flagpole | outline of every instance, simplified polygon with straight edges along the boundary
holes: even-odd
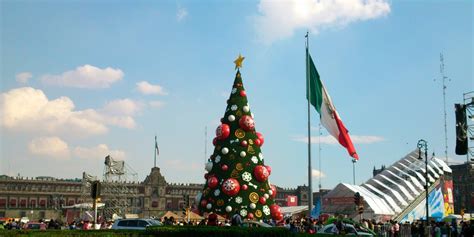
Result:
[[[306,86],[308,99],[307,102],[308,127],[308,209],[309,217],[311,214],[313,202],[312,187],[312,174],[311,155],[311,141],[310,120],[310,93],[309,91],[310,87],[309,82],[310,84],[309,65],[309,56],[308,52],[309,44],[309,33],[307,30],[306,37]]]

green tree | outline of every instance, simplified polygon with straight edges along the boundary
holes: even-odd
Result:
[[[240,70],[244,58],[240,56],[235,62],[237,71],[230,96],[228,100],[225,114],[216,130],[216,137],[213,141],[215,148],[205,168],[209,172],[205,174],[206,182],[202,194],[198,195],[199,209],[202,214],[212,212],[230,218],[237,212],[244,218],[261,220],[262,219],[272,219],[281,220],[282,216],[279,206],[275,204],[276,188],[268,182],[268,177],[271,172],[271,168],[264,165],[264,157],[261,150],[264,140],[263,135],[256,132],[253,117],[248,102],[246,92],[243,85]]]

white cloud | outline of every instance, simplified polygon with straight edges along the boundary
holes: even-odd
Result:
[[[160,95],[168,95],[160,85],[155,85],[151,84],[146,81],[142,81],[137,83],[136,82],[137,87],[136,89],[141,93],[147,95],[155,94]]]
[[[381,142],[385,140],[383,137],[375,136],[368,136],[350,135],[353,144],[371,144]],[[339,144],[339,143],[334,137],[330,135],[325,135],[327,136],[322,136],[320,137],[316,136],[312,136],[311,139],[311,143],[314,144],[321,142],[321,144],[329,144],[333,145],[335,144]],[[295,137],[291,139],[299,142],[303,142],[307,143],[308,141],[308,137],[307,137],[299,136],[301,137]]]
[[[312,177],[314,178],[318,178],[320,177],[323,178],[327,176],[322,172],[321,171],[316,169],[312,169]]]
[[[152,108],[160,108],[164,106],[165,104],[164,102],[160,101],[150,101],[149,104]]]
[[[40,131],[52,134],[64,132],[68,132],[76,134],[102,134],[107,132],[107,127],[99,121],[100,116],[95,110],[74,111],[74,103],[67,97],[61,97],[50,101],[43,92],[43,91],[29,87],[24,87],[11,90],[1,95],[0,100],[0,113],[2,126],[11,129],[23,131]]]
[[[134,117],[142,107],[139,103],[129,99],[125,99],[115,100],[108,103],[101,109],[96,110],[94,109],[76,110],[73,101],[67,97],[61,97],[50,101],[43,92],[43,91],[29,87],[24,87],[11,90],[2,94],[0,98],[0,115],[1,119],[0,123],[3,127],[14,130],[32,132],[32,131],[50,134],[73,134],[76,136],[86,136],[102,134],[108,132],[108,125],[112,125],[131,129],[137,126]]]
[[[31,77],[32,79],[32,74],[29,72],[22,72],[17,74],[16,75],[16,81],[20,83],[24,84],[28,83],[28,81]]]
[[[72,152],[74,156],[84,159],[102,159],[108,155],[112,156],[115,159],[120,160],[124,160],[126,156],[124,151],[118,150],[110,150],[107,145],[103,144],[100,144],[94,147],[75,147]]]
[[[390,6],[387,0],[289,0],[283,1],[265,0],[261,0],[258,8],[260,15],[255,17],[255,26],[257,33],[258,39],[267,44],[277,40],[287,38],[292,36],[297,29],[308,29],[314,34],[318,33],[321,29],[333,27],[341,27],[353,22],[373,19],[387,15],[391,11]]]
[[[133,100],[127,98],[125,99],[119,99],[111,101],[106,104],[103,109],[104,113],[112,115],[134,115],[142,109],[142,105],[139,103]]]
[[[120,69],[116,69],[108,67],[104,69],[98,68],[94,66],[90,65],[78,66],[75,70],[65,72],[60,75],[45,75],[41,77],[41,81],[46,84],[53,85],[68,87],[86,88],[90,89],[101,88],[108,88],[112,84],[119,81],[123,78],[124,74]]]
[[[41,137],[32,140],[28,145],[28,149],[31,154],[60,159],[67,159],[70,157],[70,153],[68,144],[58,137]]]
[[[180,22],[184,20],[187,16],[188,14],[187,9],[186,9],[182,7],[178,7],[178,9],[176,15],[177,21]]]

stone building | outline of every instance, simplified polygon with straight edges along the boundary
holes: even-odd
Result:
[[[46,219],[64,219],[68,221],[83,217],[85,211],[91,209],[77,204],[91,203],[90,188],[84,179],[61,179],[50,177],[43,177],[29,178],[0,175],[0,217],[11,217],[16,218],[27,217],[31,220]],[[187,201],[192,208],[196,208],[195,199],[196,195],[202,190],[203,184],[186,184],[168,183],[158,167],[153,167],[149,175],[141,182],[102,182],[100,202],[106,204],[105,208],[97,211],[109,219],[111,215],[106,213],[107,207],[118,201],[122,203],[119,209],[113,209],[114,213],[123,216],[127,214],[135,214],[141,217],[160,216],[166,211],[182,211]],[[299,186],[295,189],[288,189],[277,187],[277,193],[276,202],[282,206],[286,206],[286,197],[290,195],[297,196],[299,205],[307,205],[308,200],[307,193],[307,186]]]

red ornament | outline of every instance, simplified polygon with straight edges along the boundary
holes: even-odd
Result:
[[[269,173],[265,166],[261,165],[257,165],[254,169],[254,171],[253,173],[255,177],[259,182],[263,182],[267,180],[269,175]]]
[[[214,188],[218,186],[218,180],[215,176],[211,176],[213,177],[208,178],[207,182],[209,187],[212,188]]]
[[[270,205],[270,211],[272,215],[273,216],[278,215],[276,214],[281,213],[281,209],[279,205],[275,204],[271,204],[273,205]]]
[[[247,218],[249,219],[253,219],[254,217],[253,213],[248,213]]]
[[[255,125],[254,121],[252,117],[247,115],[244,115],[240,118],[239,123],[240,127],[246,131],[251,131],[255,129]]]
[[[239,96],[245,97],[246,96],[246,92],[243,90],[241,90],[239,94],[241,95]]]
[[[264,138],[262,134],[258,132],[256,132],[256,135],[259,140],[260,140],[261,144],[259,146],[263,145],[264,143]]]
[[[271,185],[272,195],[270,196],[274,199],[275,199],[277,192],[277,190],[275,186],[273,185]]]
[[[241,189],[245,191],[246,190],[248,189],[248,186],[245,184],[244,183],[241,187]]]
[[[248,146],[248,144],[246,140],[242,140],[244,141],[241,141],[241,146],[246,147]]]
[[[240,186],[239,181],[233,178],[229,178],[223,182],[221,188],[224,193],[229,196],[234,196],[239,193],[240,190]]]
[[[279,213],[275,215],[274,218],[276,221],[279,221],[283,219],[283,214],[281,213]]]
[[[204,200],[201,200],[200,204],[203,208],[204,207],[207,205],[207,200],[203,199]]]
[[[228,166],[225,164],[224,163],[221,167],[221,168],[223,171],[227,171],[228,170]]]
[[[217,138],[214,138],[213,141],[212,140],[214,147],[217,143]]]
[[[225,124],[222,124],[218,126],[216,130],[216,136],[218,140],[223,140],[227,138],[230,134],[230,129],[229,125]]]
[[[272,168],[271,167],[267,165],[268,166],[265,166],[269,174],[270,176],[271,174]]]
[[[259,198],[259,200],[260,204],[264,205],[266,202],[266,198],[262,196]]]

